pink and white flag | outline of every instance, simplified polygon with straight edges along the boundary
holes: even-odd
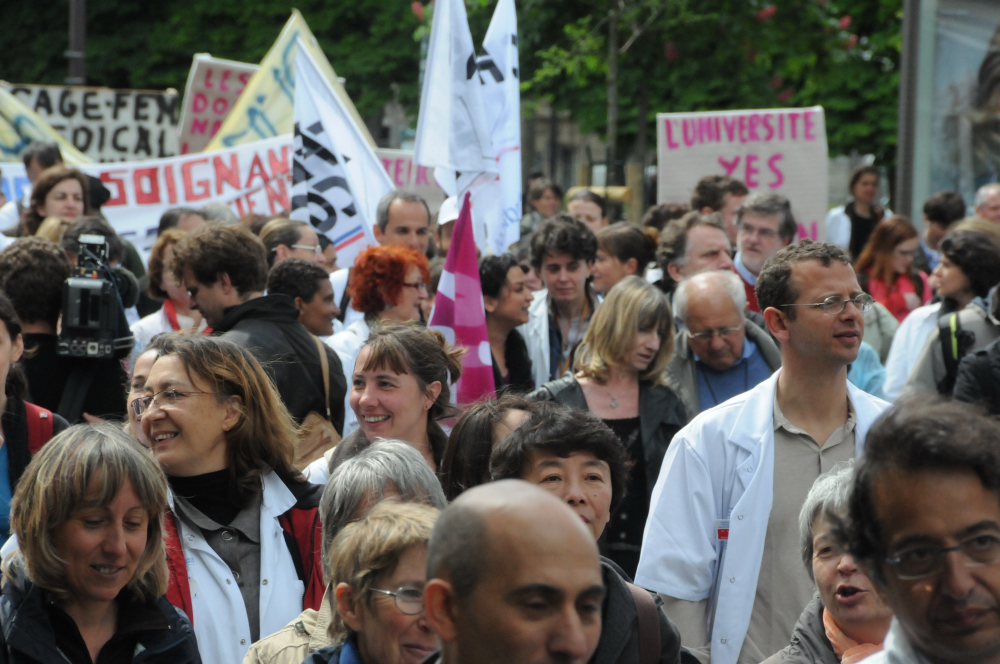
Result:
[[[485,315],[471,215],[470,194],[466,192],[460,214],[457,220],[428,326],[444,334],[449,343],[467,348],[462,360],[462,375],[455,387],[456,403],[469,404],[495,392],[491,353],[485,319]]]

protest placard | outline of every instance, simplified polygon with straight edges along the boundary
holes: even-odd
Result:
[[[108,162],[170,157],[177,154],[177,131],[180,99],[174,90],[161,91],[117,89],[77,86],[20,85],[9,85],[9,91],[81,152],[94,161]]]
[[[259,69],[258,65],[216,58],[206,53],[195,54],[185,90],[181,113],[179,138],[180,154],[187,154],[202,151],[219,129],[253,74]]]
[[[705,175],[720,174],[739,179],[751,190],[775,192],[788,198],[799,227],[799,238],[822,239],[827,208],[828,158],[823,107],[808,108],[657,114],[658,150],[658,203],[688,202],[699,179]]]
[[[22,153],[31,141],[54,141],[58,144],[65,164],[89,163],[91,159],[77,150],[65,139],[28,107],[10,93],[4,86],[4,82],[0,81],[0,162],[20,162]]]
[[[85,173],[100,178],[112,195],[101,211],[119,234],[128,239],[146,256],[155,240],[159,218],[166,209],[179,206],[198,208],[209,202],[223,202],[239,215],[250,213],[274,215],[291,209],[291,175],[293,144],[292,136],[285,136],[220,150],[146,161],[109,164],[94,163],[77,166]],[[434,182],[432,169],[419,169],[412,164],[412,152],[393,150],[375,150],[395,185],[416,191],[427,197],[434,213],[445,196]],[[2,163],[2,187],[5,194],[22,192],[28,186],[22,163]]]

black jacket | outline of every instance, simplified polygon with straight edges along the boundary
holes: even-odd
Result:
[[[639,408],[641,427],[641,437],[644,455],[647,494],[650,498],[658,477],[664,455],[673,437],[686,423],[684,407],[677,395],[668,387],[640,382],[639,391]],[[550,400],[585,411],[589,410],[581,387],[576,378],[569,374],[562,378],[551,381],[526,397],[530,399],[539,401]]]
[[[28,384],[28,401],[58,413],[72,424],[83,422],[81,412],[107,419],[123,420],[126,414],[127,375],[120,361],[115,359],[102,359],[78,358],[59,356],[57,352],[58,337],[53,334],[32,334],[23,334],[25,347],[31,354],[26,353],[20,362],[25,372]],[[80,412],[69,412],[68,408],[59,409],[64,392],[70,385],[74,372],[89,382]]]
[[[57,645],[42,589],[32,583],[23,573],[23,561],[12,565],[13,578],[5,578],[0,596],[0,664],[65,664],[69,661]],[[154,617],[161,627],[138,630],[136,653],[130,661],[137,664],[202,664],[195,636],[191,626],[184,614],[162,597],[151,603],[126,602],[119,611],[127,611],[129,606],[139,606]]]
[[[535,390],[532,363],[523,336],[515,329],[510,332],[505,343],[505,357],[508,370],[509,383],[504,387],[498,364],[493,357],[492,362],[493,375],[497,393],[524,394]]]
[[[320,360],[314,338],[298,321],[299,311],[289,296],[277,294],[252,299],[242,304],[225,309],[223,320],[213,329],[215,333],[250,350],[261,363],[274,382],[283,402],[297,422],[301,423],[311,410],[325,416],[324,389]],[[323,343],[329,365],[329,404],[332,422],[338,432],[343,432],[344,402],[347,386],[340,360],[335,352]]]
[[[26,417],[25,402],[12,396],[8,397],[7,410],[2,415],[2,426],[4,437],[3,445],[7,446],[9,478],[11,490],[14,490],[31,458],[28,445],[28,429]],[[69,427],[68,422],[58,414],[52,413],[53,437]]]
[[[953,394],[954,400],[983,405],[992,415],[1000,415],[1000,346],[996,340],[980,350],[967,354],[960,362]]]
[[[793,630],[790,644],[780,651],[767,659],[763,664],[839,664],[840,660],[827,637],[823,621],[823,605],[818,592],[804,609]]]

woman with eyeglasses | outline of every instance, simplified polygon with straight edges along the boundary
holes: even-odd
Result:
[[[352,307],[365,315],[326,341],[337,352],[350,384],[350,376],[360,351],[374,327],[383,322],[401,322],[421,320],[421,304],[428,296],[427,286],[430,274],[426,256],[414,250],[397,246],[375,246],[362,251],[356,258],[347,289]],[[358,421],[350,406],[350,389],[345,398],[345,420],[343,434],[345,438],[358,429]]]
[[[366,516],[344,527],[333,541],[329,554],[330,580],[336,595],[336,612],[329,628],[335,644],[314,652],[302,664],[419,664],[440,648],[439,638],[430,630],[424,615],[423,590],[426,579],[427,544],[439,513],[437,509],[420,503],[399,503],[381,502]]]
[[[527,285],[526,274],[513,255],[506,253],[499,256],[485,256],[480,259],[479,271],[492,359],[494,382],[498,393],[527,393],[535,389],[532,365],[524,338],[516,328],[529,320],[529,305],[535,298]]]
[[[604,555],[620,565],[631,578],[636,570],[649,503],[664,455],[674,435],[686,422],[684,406],[674,391],[664,384],[664,372],[672,355],[674,340],[673,316],[666,296],[653,285],[636,276],[628,276],[612,288],[590,322],[575,360],[576,373],[547,383],[527,397],[536,400],[552,400],[596,415],[615,433],[634,462],[629,472],[629,491],[619,513],[608,527]]]
[[[318,543],[322,538],[318,509],[321,487],[307,483],[293,465],[297,428],[266,373],[249,351],[223,338],[174,335],[166,339],[146,378],[142,397],[132,401],[153,454],[168,478],[172,497],[165,524],[170,580],[166,597],[187,614],[193,623],[203,660],[215,664],[240,664],[252,642],[277,631],[307,608],[318,609],[325,589]]]
[[[927,275],[914,267],[914,256],[919,247],[919,236],[915,228],[906,217],[896,215],[877,224],[867,244],[855,264],[855,270],[862,288],[885,307],[901,322],[913,310],[928,302],[932,294],[927,281]]]
[[[317,235],[311,226],[305,222],[276,217],[263,226],[259,235],[267,250],[268,268],[288,258],[298,258],[321,265],[325,265],[326,260]]]

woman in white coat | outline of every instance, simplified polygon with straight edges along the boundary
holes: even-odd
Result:
[[[363,318],[355,321],[329,339],[327,343],[337,352],[350,386],[358,354],[368,339],[373,326],[382,321],[401,322],[420,319],[420,304],[428,297],[427,286],[430,276],[427,259],[424,255],[414,250],[396,246],[373,246],[361,252],[356,259],[348,287],[352,308],[365,314]],[[345,397],[345,417],[343,437],[347,437],[358,428],[357,418],[349,403],[351,389]]]
[[[318,511],[321,487],[307,483],[292,464],[297,429],[270,379],[247,349],[220,338],[174,334],[167,340],[150,370],[141,397],[133,401],[133,407],[142,417],[142,428],[154,456],[167,476],[171,491],[170,509],[164,522],[170,572],[167,599],[187,614],[193,624],[203,661],[218,664],[239,664],[252,643],[281,629],[306,608],[318,609],[324,592],[319,543],[323,537]]]

